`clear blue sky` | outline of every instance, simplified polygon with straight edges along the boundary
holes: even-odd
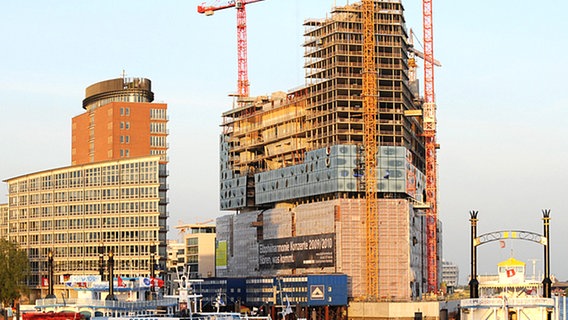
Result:
[[[99,81],[119,77],[124,69],[127,76],[151,78],[156,101],[168,103],[170,116],[170,214],[171,238],[176,236],[174,226],[180,221],[191,223],[218,217],[218,142],[222,112],[231,108],[230,93],[236,89],[236,13],[228,9],[207,17],[197,14],[196,7],[201,1],[98,0],[94,1],[59,0],[55,1],[3,1],[0,7],[0,138],[0,179],[70,164],[71,118],[82,112],[81,104],[86,86]],[[568,97],[565,83],[568,21],[568,1],[554,0],[539,3],[523,0],[477,1],[434,0],[434,51],[444,67],[436,69],[436,97],[438,106],[439,176],[439,214],[444,224],[444,258],[459,265],[463,284],[469,272],[469,210],[479,210],[479,233],[508,229],[518,229],[542,233],[541,209],[552,209],[552,273],[568,281],[568,258],[563,247],[568,241],[567,169],[565,164],[568,157]],[[304,18],[324,18],[334,4],[343,5],[345,0],[267,0],[248,6],[249,75],[252,95],[268,94],[303,84],[302,35]],[[508,240],[505,250],[495,243],[479,248],[480,273],[494,273],[496,262],[508,258],[512,249],[516,258],[527,261],[532,275],[532,259],[539,259],[535,269],[542,270],[542,248],[529,242]],[[421,0],[405,1],[407,25],[421,36]],[[5,196],[7,189],[3,184],[0,190]]]

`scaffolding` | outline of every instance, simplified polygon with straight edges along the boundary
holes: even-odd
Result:
[[[227,138],[229,146],[228,154],[230,163],[229,167],[237,174],[246,174],[252,172],[260,172],[285,167],[302,162],[304,152],[307,148],[305,136],[306,132],[305,118],[306,106],[305,89],[301,89],[289,94],[281,92],[274,93],[271,97],[261,96],[223,114],[223,131]]]
[[[305,86],[287,93],[281,92],[268,96],[241,98],[238,107],[224,113],[222,126],[224,134],[228,136],[230,168],[237,174],[266,171],[301,163],[305,151],[341,144],[362,145],[364,133],[363,106],[363,40],[361,3],[334,8],[329,19],[305,20],[304,46],[305,50]],[[378,109],[377,124],[378,145],[407,147],[413,154],[413,164],[418,168],[424,168],[425,155],[421,124],[415,118],[403,116],[405,111],[420,109],[410,89],[411,84],[409,78],[407,34],[401,2],[375,2],[376,56]]]
[[[308,143],[314,148],[337,144],[363,144],[363,60],[364,56],[363,41],[362,8],[361,3],[339,7],[335,7],[329,19],[304,21],[305,31],[304,37],[306,84],[308,88],[308,110],[306,118],[310,128],[307,137]],[[378,132],[380,145],[393,146],[408,146],[417,156],[417,167],[423,167],[424,152],[420,137],[414,133],[421,128],[417,121],[404,117],[404,111],[416,109],[413,96],[409,87],[407,37],[402,4],[395,2],[376,2],[374,6],[376,38],[375,57],[378,85]]]

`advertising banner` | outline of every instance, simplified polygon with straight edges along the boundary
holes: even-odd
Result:
[[[84,288],[90,287],[95,283],[100,283],[101,279],[100,275],[71,275],[65,274],[67,275],[63,275],[63,278],[65,286],[69,287],[73,287]]]
[[[317,268],[334,266],[335,260],[335,233],[293,237],[278,239],[273,239],[263,240],[259,242],[259,265],[261,270],[274,269],[307,268]]]
[[[219,269],[226,269],[227,267],[227,241],[219,241],[217,242],[216,251],[216,258],[215,256],[216,264],[216,268]]]

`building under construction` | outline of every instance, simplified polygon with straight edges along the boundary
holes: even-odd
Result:
[[[401,0],[374,1],[374,62],[377,73],[376,110],[376,177],[372,179],[365,176],[368,155],[364,129],[364,83],[363,8],[361,2],[334,8],[326,19],[309,19],[304,22],[305,85],[288,93],[277,92],[269,96],[241,97],[235,108],[223,113],[223,130],[220,141],[220,206],[222,210],[234,210],[236,214],[217,218],[217,256],[227,257],[217,261],[216,272],[218,277],[235,277],[327,273],[342,273],[348,275],[348,296],[355,300],[368,299],[368,237],[366,193],[369,181],[376,184],[378,235],[376,242],[378,250],[377,299],[383,301],[409,301],[417,298],[427,291],[426,220],[424,216],[426,155],[421,117],[410,117],[422,108],[417,81],[410,76],[414,68]]]

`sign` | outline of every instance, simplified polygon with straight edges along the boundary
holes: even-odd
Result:
[[[68,274],[64,275],[64,280],[67,279],[64,283],[66,287],[73,287],[86,288],[91,286],[95,283],[97,283],[101,282],[101,276],[99,275],[66,275]]]
[[[139,280],[139,287],[143,288],[146,287],[150,287],[151,285],[151,279],[146,277],[141,277],[137,280]]]
[[[324,289],[324,285],[311,285],[310,288],[310,299],[313,300],[324,300],[325,298]]]
[[[217,243],[216,250],[216,254],[215,258],[216,266],[217,269],[226,269],[227,267],[227,241],[222,240],[224,241],[218,241]]]
[[[99,275],[70,275],[68,281],[71,282],[75,283],[84,282],[89,283],[96,282],[100,282],[101,280],[101,276]]]
[[[46,277],[42,277],[41,280],[41,286],[44,287],[48,287],[49,285],[49,279]]]
[[[277,239],[272,239],[264,240],[259,242],[259,265],[261,270],[276,269],[303,268],[313,268],[330,267],[334,266],[335,260],[335,234],[329,233],[325,234],[293,237]]]

